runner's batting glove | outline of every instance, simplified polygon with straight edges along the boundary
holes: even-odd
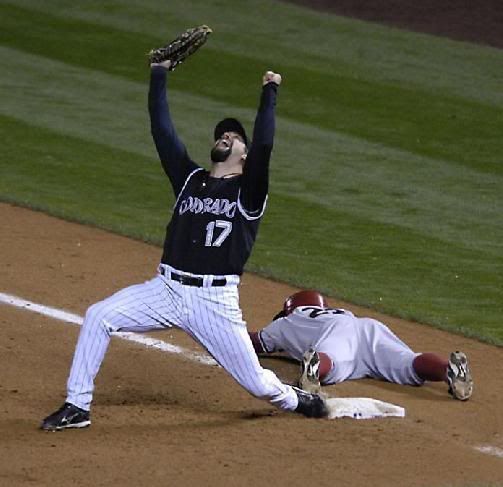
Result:
[[[201,25],[187,30],[165,46],[159,48],[153,49],[147,54],[151,65],[160,65],[171,71],[172,71],[200,48],[206,41],[209,35],[213,31],[206,25]]]

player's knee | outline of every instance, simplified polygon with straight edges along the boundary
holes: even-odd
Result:
[[[109,305],[105,301],[101,301],[92,305],[87,309],[85,317],[83,326],[90,327],[103,327],[107,332],[111,331],[107,325],[107,321],[105,318],[110,315],[111,310]]]

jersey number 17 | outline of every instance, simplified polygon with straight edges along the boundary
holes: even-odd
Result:
[[[220,247],[225,240],[230,234],[232,231],[232,222],[224,220],[216,220],[208,223],[206,227],[206,233],[205,246],[209,247],[213,246],[216,247]],[[215,237],[215,229],[221,229],[222,231]]]

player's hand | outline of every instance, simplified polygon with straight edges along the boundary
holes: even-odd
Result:
[[[280,85],[282,81],[282,77],[279,73],[275,73],[272,71],[268,71],[264,74],[263,79],[263,85],[265,85],[271,82],[275,82],[278,86]]]
[[[161,66],[168,70],[170,70],[169,69],[171,65],[171,60],[165,60],[165,61],[158,63],[151,63],[150,66],[152,67],[157,66]]]

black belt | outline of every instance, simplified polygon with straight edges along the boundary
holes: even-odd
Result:
[[[168,271],[163,267],[161,267],[161,274],[184,285],[199,287],[203,287],[204,281],[202,277],[198,277],[183,275]],[[226,286],[227,282],[226,278],[216,278],[211,281],[210,286]]]

